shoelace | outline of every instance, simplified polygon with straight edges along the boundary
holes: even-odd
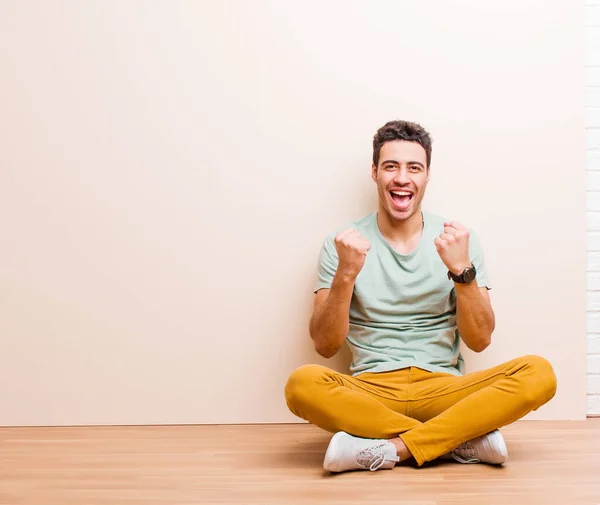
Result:
[[[385,456],[383,452],[382,448],[385,444],[380,445],[369,448],[363,450],[358,453],[357,458],[357,464],[366,469],[369,469],[370,471],[374,471],[378,469],[384,464],[385,460]]]
[[[470,442],[465,442],[452,451],[452,457],[457,461],[464,464],[479,463],[480,461],[475,455],[475,450]]]

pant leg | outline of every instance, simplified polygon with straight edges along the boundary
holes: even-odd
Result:
[[[393,393],[393,381],[386,383],[386,377],[393,379],[398,374],[368,374],[378,377],[371,382],[367,380],[339,373],[320,365],[306,365],[295,370],[290,376],[285,388],[285,395],[287,404],[292,413],[330,432],[344,431],[357,437],[387,439],[395,437],[400,433],[419,427],[421,423],[398,412],[403,409],[405,404],[399,399],[395,399]]]
[[[446,376],[415,382],[413,390],[414,394],[409,413],[418,419],[427,420],[419,426],[402,434],[401,438],[410,450],[419,465],[445,454],[464,442],[511,423],[548,402],[556,393],[556,378],[552,367],[548,361],[538,356],[525,356],[490,369],[458,377]]]

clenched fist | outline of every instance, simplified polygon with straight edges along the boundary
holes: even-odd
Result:
[[[460,275],[466,267],[471,266],[471,262],[469,254],[469,232],[464,226],[457,222],[453,221],[444,223],[444,232],[434,240],[438,254],[448,269],[456,275]]]
[[[365,238],[356,230],[349,228],[337,234],[334,241],[338,255],[338,271],[355,278],[360,272],[365,262],[367,254],[371,246],[370,242]]]

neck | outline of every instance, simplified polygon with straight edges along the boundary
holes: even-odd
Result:
[[[380,207],[377,216],[377,223],[381,233],[385,239],[391,242],[400,244],[409,242],[417,236],[420,237],[423,227],[423,219],[420,207],[410,218],[401,221],[392,219],[389,214]]]

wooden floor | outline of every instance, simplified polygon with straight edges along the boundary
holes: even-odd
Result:
[[[299,504],[452,505],[565,504],[600,504],[600,418],[577,422],[519,422],[503,430],[511,461],[503,468],[453,463],[434,463],[422,468],[403,466],[390,471],[359,472],[331,475],[324,472],[321,466],[329,435],[309,425],[58,428],[0,428],[0,505],[86,505]]]

